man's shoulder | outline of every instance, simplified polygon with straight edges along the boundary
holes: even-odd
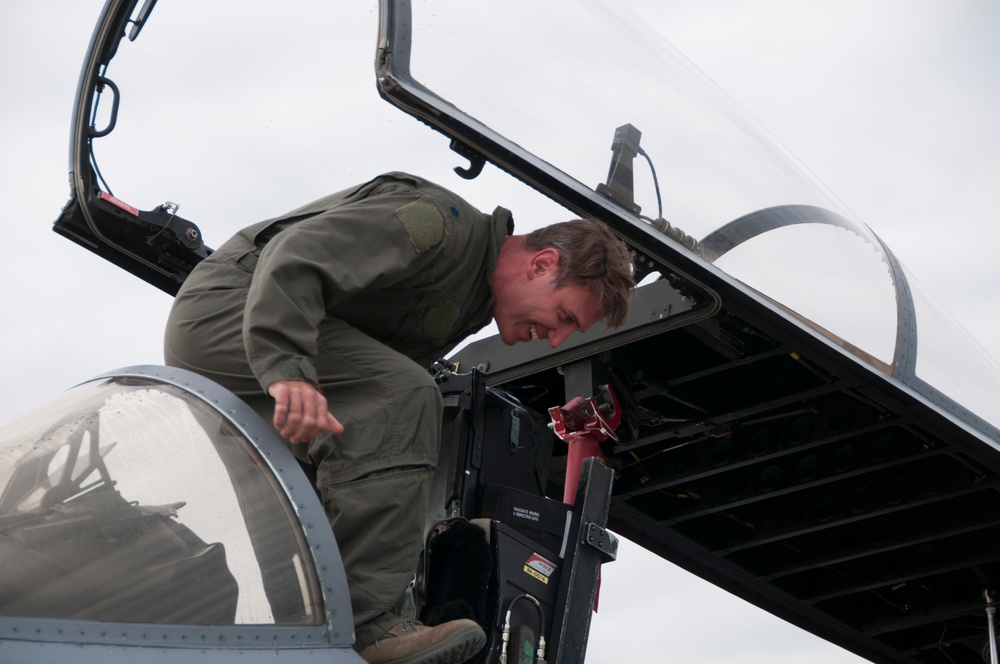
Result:
[[[239,234],[257,245],[265,244],[272,235],[305,219],[329,215],[347,206],[378,209],[378,214],[366,215],[369,226],[401,221],[412,224],[424,221],[431,206],[439,213],[443,231],[440,236],[462,245],[471,240],[494,235],[498,222],[506,228],[511,212],[499,207],[491,214],[483,212],[460,195],[423,177],[400,171],[391,171],[377,176],[363,183],[323,197],[280,216],[261,221],[246,227]]]

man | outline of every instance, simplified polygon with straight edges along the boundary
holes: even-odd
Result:
[[[601,224],[584,220],[558,224],[525,236],[513,236],[510,211],[498,207],[491,215],[481,213],[453,193],[415,176],[392,172],[279,217],[244,229],[195,268],[176,297],[165,334],[166,363],[193,370],[226,386],[273,424],[302,463],[312,470],[345,564],[355,617],[355,647],[369,663],[460,662],[475,654],[486,640],[481,628],[470,620],[453,621],[433,628],[403,621],[394,610],[413,576],[422,548],[429,492],[438,457],[442,398],[426,367],[494,318],[505,344],[544,338],[555,348],[575,330],[585,330],[601,319],[613,327],[623,324],[633,283],[629,250]]]

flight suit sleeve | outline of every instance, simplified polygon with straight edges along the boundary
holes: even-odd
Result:
[[[444,221],[437,205],[412,190],[351,203],[301,221],[275,235],[261,251],[250,288],[243,323],[243,336],[251,368],[264,390],[277,380],[303,380],[319,384],[313,360],[318,350],[319,325],[330,310],[347,300],[372,290],[392,287],[424,278],[434,264],[436,252],[447,235]]]

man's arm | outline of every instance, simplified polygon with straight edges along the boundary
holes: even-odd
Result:
[[[365,291],[407,282],[434,262],[434,250],[415,251],[413,239],[395,212],[417,198],[418,192],[402,192],[342,208],[302,221],[276,235],[262,251],[252,281],[244,318],[244,339],[251,368],[267,393],[275,399],[275,426],[284,438],[294,443],[304,442],[326,429],[338,434],[344,428],[326,409],[326,400],[317,387],[320,383],[313,361],[318,349],[318,326],[334,305]],[[443,238],[443,218],[437,218]]]

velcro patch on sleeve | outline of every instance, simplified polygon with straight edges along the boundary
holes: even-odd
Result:
[[[435,205],[425,196],[396,210],[395,215],[405,228],[415,251],[419,253],[435,245],[443,240],[445,236],[444,222],[442,216]]]

